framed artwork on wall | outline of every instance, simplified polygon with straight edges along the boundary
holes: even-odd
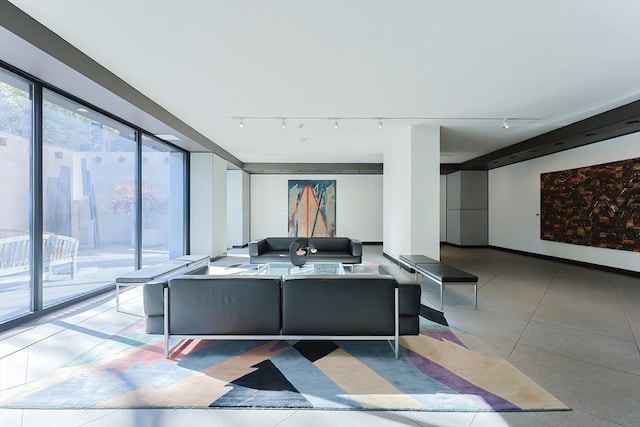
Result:
[[[288,180],[288,237],[335,237],[336,233],[336,180]]]
[[[541,174],[540,187],[541,195],[541,239],[566,243],[640,252],[640,158],[631,159],[580,168]]]

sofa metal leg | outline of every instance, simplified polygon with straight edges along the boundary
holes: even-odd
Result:
[[[399,356],[399,289],[396,284],[394,299],[395,299],[395,322],[394,345],[395,343],[394,350],[394,355],[397,360]]]
[[[169,288],[165,287],[163,290],[163,297],[164,315],[163,319],[164,351],[164,355],[165,359],[169,359]]]

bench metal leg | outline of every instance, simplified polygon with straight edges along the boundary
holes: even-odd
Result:
[[[477,310],[477,281],[474,285],[474,309]]]

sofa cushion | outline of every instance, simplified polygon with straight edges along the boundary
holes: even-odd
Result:
[[[396,282],[392,277],[354,274],[346,276],[321,275],[305,276],[285,276],[282,285],[282,328],[284,334],[327,335],[394,335],[394,297]]]
[[[170,330],[171,334],[198,335],[238,335],[243,334],[248,335],[267,334],[276,335],[280,333],[280,290],[281,276],[211,275],[209,276],[180,276],[169,281],[169,290]]]

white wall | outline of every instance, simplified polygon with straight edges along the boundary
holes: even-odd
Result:
[[[640,253],[627,251],[599,248],[540,240],[540,174],[640,157],[640,132],[605,141],[489,171],[489,244],[495,246],[623,269],[640,272]]]
[[[274,236],[288,236],[288,180],[293,179],[297,180],[306,179],[336,180],[336,236],[356,238],[364,242],[382,242],[382,219],[383,179],[382,175],[270,175],[252,174],[251,179],[251,240]]]

